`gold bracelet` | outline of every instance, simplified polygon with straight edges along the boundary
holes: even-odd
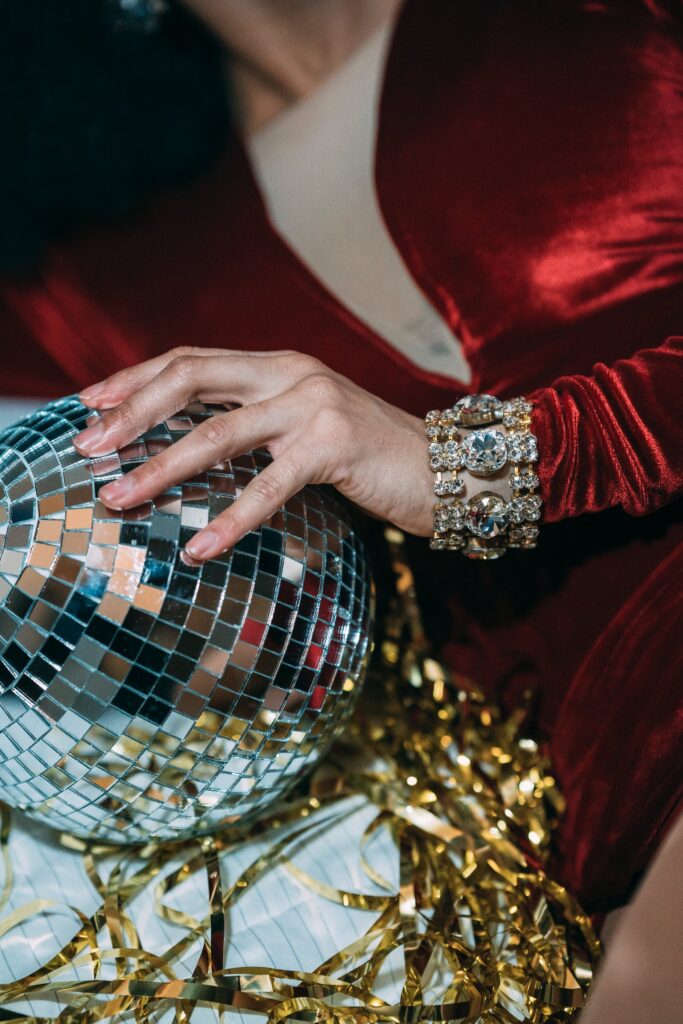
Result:
[[[534,466],[538,457],[536,436],[530,431],[532,404],[522,397],[502,401],[491,395],[467,395],[448,410],[431,410],[425,418],[430,466],[435,475],[434,490],[437,500],[434,507],[434,533],[429,546],[436,550],[458,550],[468,557],[487,560],[501,557],[508,548],[536,548],[539,530],[537,524],[541,514],[541,501],[538,491],[539,481]],[[511,465],[508,478],[512,495],[508,500],[493,492],[484,490],[466,499],[464,479],[458,474],[465,467],[472,475],[484,478],[498,473],[507,464]],[[463,439],[458,427],[474,428]],[[496,424],[502,424],[508,432],[494,429]]]

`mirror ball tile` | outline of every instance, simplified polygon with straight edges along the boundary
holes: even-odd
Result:
[[[326,488],[307,488],[230,551],[202,567],[186,567],[179,554],[190,535],[228,507],[268,461],[266,453],[244,453],[127,514],[107,509],[97,498],[98,487],[143,463],[220,409],[196,403],[114,455],[91,460],[76,453],[71,437],[97,418],[74,397],[52,402],[0,434],[0,798],[43,822],[82,836],[123,842],[182,837],[253,816],[278,798],[323,754],[354,708],[368,654],[372,615],[371,582],[362,543],[347,514]]]

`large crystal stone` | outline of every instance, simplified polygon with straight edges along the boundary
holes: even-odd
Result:
[[[453,410],[459,423],[470,426],[486,425],[499,420],[501,413],[501,401],[488,393],[479,395],[469,395],[461,399],[454,405]]]
[[[477,536],[483,538],[496,537],[506,529],[508,524],[508,517],[507,504],[503,498],[493,492],[484,492],[469,501],[467,506],[466,521],[468,528]]]
[[[467,558],[475,560],[494,560],[503,556],[507,551],[506,545],[502,537],[491,539],[482,539],[473,535],[469,535],[463,548],[463,553]]]
[[[462,442],[463,458],[464,464],[469,471],[477,475],[489,475],[496,472],[505,465],[507,458],[507,448],[504,434],[496,430],[477,430],[470,433]]]

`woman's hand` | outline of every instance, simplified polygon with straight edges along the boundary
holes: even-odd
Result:
[[[218,555],[251,530],[261,525],[294,494],[309,483],[331,484],[365,511],[413,534],[431,535],[433,493],[423,421],[373,396],[309,356],[289,351],[249,354],[236,351],[182,348],[118,373],[81,393],[81,401],[96,410],[106,410],[99,421],[73,439],[78,451],[95,458],[115,451],[194,401],[236,404],[240,407],[212,417],[144,465],[100,489],[100,499],[113,509],[131,508],[221,462],[258,447],[267,447],[274,459],[244,490],[234,504],[193,537],[185,551],[198,562]]]

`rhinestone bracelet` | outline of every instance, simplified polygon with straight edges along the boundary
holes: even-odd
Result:
[[[436,550],[459,550],[469,558],[492,559],[502,556],[508,548],[534,548],[537,543],[541,504],[538,488],[539,481],[533,465],[538,459],[536,436],[530,432],[532,405],[525,398],[518,398],[502,401],[489,394],[467,396],[445,411],[432,410],[425,417],[431,470],[435,473],[434,491],[437,499],[434,509],[434,533],[429,545]],[[509,465],[510,500],[485,489],[465,500],[465,483],[459,472],[466,468],[472,475],[484,478],[498,473],[505,465]],[[460,432],[461,427],[474,428],[463,437]],[[509,433],[493,428],[501,423]]]

